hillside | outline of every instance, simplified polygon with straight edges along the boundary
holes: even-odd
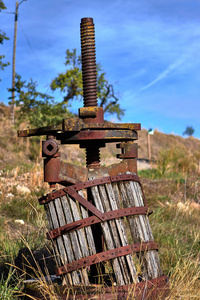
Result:
[[[31,143],[30,145],[29,139],[17,137],[17,128],[14,128],[10,123],[8,115],[8,108],[5,106],[0,106],[0,137],[1,135],[0,144],[0,168],[2,168],[8,164],[15,164],[19,162],[26,162],[32,159],[36,160],[38,156],[41,156],[41,151],[39,143]],[[171,134],[164,134],[155,130],[154,135],[150,135],[151,143],[151,156],[152,160],[157,160],[160,152],[164,149],[172,149],[176,146],[182,149],[187,150],[190,155],[192,155],[198,152],[200,148],[200,140],[192,137],[185,138]],[[85,152],[76,145],[72,146],[62,146],[61,151],[62,155],[62,159],[75,162],[76,164],[81,165],[85,164]],[[121,152],[116,148],[116,144],[107,144],[107,147],[101,149],[101,161],[102,165],[108,165],[120,161],[116,158],[116,154]],[[138,141],[135,142],[138,144],[138,157],[144,159],[149,159],[148,151],[147,130],[144,129],[138,132]]]
[[[172,148],[176,145],[188,149],[190,153],[194,153],[200,150],[200,140],[193,137],[184,138],[180,136],[171,134],[166,134],[159,132],[155,129],[154,135],[150,135],[151,143],[151,149],[152,159],[157,159],[160,151],[167,148]],[[139,158],[148,158],[148,153],[147,134],[147,130],[144,129],[140,131],[138,136]]]

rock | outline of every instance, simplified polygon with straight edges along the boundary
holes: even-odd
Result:
[[[190,206],[191,208],[199,210],[200,208],[200,204],[197,203],[193,201],[190,203]]]
[[[22,220],[20,219],[17,220],[15,220],[15,224],[16,223],[23,225],[26,223]]]
[[[17,267],[17,271],[20,275],[24,274],[26,279],[50,275],[54,275],[55,273],[56,264],[54,260],[53,253],[53,251],[48,249],[45,247],[41,249],[32,251],[26,247],[19,250],[18,255],[15,260],[15,266]]]
[[[30,194],[31,192],[31,191],[28,187],[24,186],[17,185],[16,188],[17,192],[21,194]]]
[[[11,193],[8,193],[6,196],[6,198],[11,198],[15,196]]]
[[[186,205],[181,202],[178,202],[177,206],[178,210],[186,211],[187,209]]]

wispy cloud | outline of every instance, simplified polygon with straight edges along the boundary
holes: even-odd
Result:
[[[163,71],[153,80],[149,83],[141,88],[140,91],[140,92],[148,89],[157,83],[161,80],[169,76],[170,73],[177,69],[178,69],[178,67],[184,63],[186,59],[186,55],[183,55],[183,56],[171,64]]]

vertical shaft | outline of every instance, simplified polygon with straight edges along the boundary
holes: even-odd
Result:
[[[95,36],[93,20],[92,18],[84,18],[82,19],[81,20],[81,47],[82,67],[83,89],[83,95],[84,107],[93,106],[97,106],[97,80],[96,65],[95,42]]]
[[[15,103],[14,105],[15,99],[15,77],[16,53],[16,48],[17,34],[17,30],[18,12],[18,5],[19,7],[17,0],[16,2],[15,15],[14,32],[14,37],[13,50],[13,54],[12,71],[12,96],[11,113],[11,121],[14,125],[15,119],[15,110],[14,112]]]
[[[100,150],[98,146],[94,147],[90,146],[92,147],[87,147],[86,150],[86,164],[88,168],[96,168],[100,166]]]
[[[81,46],[82,68],[83,91],[83,95],[84,107],[97,106],[97,77],[96,64],[95,41],[95,36],[93,18],[82,18],[80,28],[81,26]],[[91,144],[86,146],[86,164],[88,168],[95,168],[100,166],[100,153],[98,145]]]

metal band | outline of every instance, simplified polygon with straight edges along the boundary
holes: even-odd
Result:
[[[63,226],[50,231],[47,234],[47,238],[50,239],[54,239],[70,231],[79,229],[85,227],[90,226],[94,224],[102,222],[95,216],[90,216],[92,217],[85,218]],[[125,208],[113,211],[111,211],[104,213],[105,219],[106,221],[127,216],[138,215],[146,215],[150,214],[150,213],[146,207],[133,207],[129,208]]]
[[[96,289],[97,291],[97,286],[92,287],[90,286],[88,292],[86,286],[84,294],[79,294],[80,289],[79,287],[77,291],[76,287],[72,287],[76,291],[76,295],[62,294],[61,299],[65,300],[69,299],[70,300],[78,299],[83,300],[93,297],[91,299],[95,298],[97,300],[102,300],[123,299],[130,299],[130,296],[138,297],[137,300],[148,299],[158,299],[160,295],[164,299],[169,293],[169,278],[166,276],[161,276],[154,279],[151,279],[147,281],[143,281],[138,283],[120,286],[113,286],[105,288],[103,287],[101,291],[97,295]],[[67,287],[63,286],[63,290]]]
[[[79,190],[108,183],[121,181],[128,180],[133,180],[139,183],[140,184],[143,195],[145,206],[146,207],[148,206],[147,205],[144,193],[138,176],[133,174],[124,174],[120,175],[104,177],[103,177],[99,179],[90,180],[73,185],[57,191],[51,193],[46,196],[40,198],[39,201],[40,204],[45,204],[59,197],[69,194],[72,198],[76,200],[80,203],[94,215],[98,217],[101,221],[105,221],[106,219],[105,214],[103,213],[99,210],[92,204],[83,197],[76,192],[79,191]]]
[[[162,276],[160,277],[146,281],[141,282],[134,284],[118,286],[115,287],[115,290],[119,292],[127,291],[131,289],[132,287],[136,286],[136,288],[142,288],[147,285],[149,287],[151,287],[153,285],[155,287],[162,286],[167,284],[169,280],[167,276]],[[107,287],[109,288],[105,288],[105,291],[109,291],[114,287]]]
[[[138,176],[133,174],[121,174],[123,175],[119,175],[113,176],[103,177],[99,179],[90,180],[76,184],[66,188],[58,190],[48,194],[47,195],[40,198],[39,199],[40,206],[41,205],[45,204],[59,197],[61,197],[67,194],[69,190],[69,188],[73,189],[76,191],[99,185],[108,183],[121,181],[126,180],[132,180],[138,182],[140,185],[141,186],[140,180]]]
[[[76,200],[81,204],[87,209],[100,219],[101,221],[105,220],[105,215],[92,204],[83,197],[77,193],[77,192],[74,188],[70,187],[69,187],[65,189],[67,190],[67,192],[72,198]]]
[[[146,242],[135,244],[129,245],[117,248],[102,252],[74,261],[63,266],[55,270],[57,276],[59,276],[85,267],[90,266],[94,264],[106,261],[119,257],[126,255],[143,251],[154,250],[158,250],[158,248],[157,244],[153,241],[148,241],[150,242]]]

